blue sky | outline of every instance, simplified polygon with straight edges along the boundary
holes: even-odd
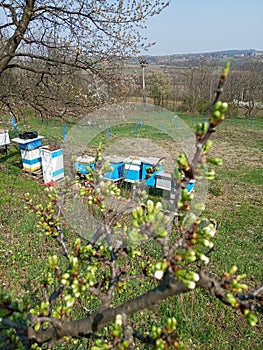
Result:
[[[159,15],[148,20],[147,24],[148,28],[144,33],[150,41],[157,43],[146,53],[153,55],[161,55],[179,53],[210,52],[233,49],[250,49],[263,50],[263,0],[172,0],[171,5],[167,8]]]

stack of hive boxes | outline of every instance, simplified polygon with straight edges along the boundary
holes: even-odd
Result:
[[[38,136],[38,137],[31,139],[14,138],[12,141],[19,144],[21,155],[23,167],[23,169],[30,172],[34,172],[40,169],[41,169],[41,149],[43,136]]]

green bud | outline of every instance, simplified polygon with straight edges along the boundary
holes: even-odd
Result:
[[[163,220],[164,225],[168,224],[170,220],[170,217],[168,215],[164,215]]]
[[[227,111],[228,107],[228,103],[227,102],[223,102],[220,108],[221,113],[225,113]]]
[[[205,123],[198,123],[196,126],[196,135],[201,136],[199,135],[204,135],[207,131],[209,127],[209,123],[207,122],[203,122]]]
[[[137,219],[133,219],[135,220],[132,220],[132,225],[135,227],[139,227],[139,223],[138,223]]]
[[[203,135],[202,124],[203,123],[198,123],[196,126],[196,134],[199,135]]]
[[[143,208],[142,207],[138,207],[137,210],[138,216],[141,217],[143,216]]]
[[[195,289],[196,285],[194,281],[184,280],[181,281],[186,285],[188,289]]]
[[[138,214],[137,209],[133,209],[132,212],[132,216],[135,220],[136,219],[138,218]]]
[[[187,157],[185,153],[183,152],[182,151],[177,159],[177,162],[179,166],[183,169],[187,169],[189,166],[188,158]]]
[[[183,201],[187,201],[188,199],[188,190],[186,189],[182,189],[181,196],[181,200]]]
[[[198,259],[204,262],[204,264],[208,264],[209,263],[209,259],[206,255],[201,253],[198,253],[196,254]]]
[[[218,110],[217,110],[213,112],[212,118],[213,120],[216,119],[220,119],[221,117],[221,112]]]
[[[230,61],[226,62],[226,63],[222,73],[222,76],[226,79],[228,75],[230,67]]]
[[[41,323],[39,322],[34,326],[34,330],[37,331],[40,329]]]
[[[214,106],[213,109],[213,111],[216,111],[221,110],[222,104],[222,102],[221,101],[217,101]]]
[[[213,144],[211,140],[207,140],[205,144],[204,145],[202,150],[203,154],[207,154],[212,147]]]
[[[154,209],[154,205],[153,201],[149,200],[148,200],[146,204],[147,208],[148,214],[151,214],[152,213]]]
[[[188,280],[196,282],[199,281],[199,275],[196,273],[192,271],[188,271],[185,275],[185,278]]]
[[[159,233],[158,234],[157,236],[160,238],[163,238],[167,236],[168,235],[168,231],[167,230],[163,230]]]
[[[235,265],[230,269],[229,274],[231,275],[235,274],[238,270],[238,267]]]
[[[224,119],[225,118],[225,114],[220,112],[221,111],[214,111],[210,119],[211,125],[214,127],[221,123]]]
[[[164,214],[162,212],[158,212],[158,210],[156,215],[155,213],[156,220],[157,222],[161,222],[164,217]]]
[[[167,326],[168,331],[174,331],[176,327],[177,323],[177,321],[173,316],[172,318],[168,318],[167,321],[166,328]]]
[[[226,296],[226,298],[228,302],[232,307],[236,307],[237,303],[237,301],[234,296],[230,293],[227,293]]]
[[[211,158],[207,158],[207,162],[213,164],[213,165],[222,166],[222,159],[215,157]]]
[[[161,202],[157,202],[155,206],[155,211],[156,213],[160,211],[162,208],[162,203]]]
[[[253,327],[256,326],[257,322],[258,324],[258,318],[252,313],[250,312],[248,313],[246,318],[249,325]]]

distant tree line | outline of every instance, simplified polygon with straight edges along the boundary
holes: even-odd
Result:
[[[206,62],[202,66],[183,69],[175,67],[165,67],[151,66],[146,73],[146,86],[147,96],[152,99],[154,104],[178,111],[204,114],[208,112],[209,105],[207,103],[212,97],[216,88],[214,81],[215,77],[218,73],[218,68]],[[229,111],[230,115],[238,115],[242,114],[247,116],[262,115],[263,88],[262,84],[263,74],[263,61],[259,60],[253,60],[246,64],[244,69],[239,69],[231,71],[228,85],[225,90],[224,99],[229,102]]]

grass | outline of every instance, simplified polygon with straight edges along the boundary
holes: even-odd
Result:
[[[215,251],[212,255],[209,270],[220,276],[223,271],[230,269],[232,265],[237,264],[241,273],[247,273],[246,283],[252,287],[262,282],[263,250],[262,230],[263,222],[262,188],[263,180],[262,161],[263,139],[262,135],[263,119],[253,119],[252,124],[246,118],[232,118],[225,120],[213,137],[214,147],[211,153],[223,159],[223,166],[217,169],[216,179],[209,185],[205,214],[216,219],[219,225]],[[4,153],[0,153],[0,226],[1,230],[0,259],[1,282],[11,291],[31,294],[39,290],[38,279],[43,269],[43,262],[48,254],[54,252],[55,245],[38,232],[35,225],[36,221],[35,215],[23,209],[23,193],[30,192],[37,201],[46,201],[46,196],[42,186],[35,180],[27,178],[22,174],[19,150],[16,145],[10,145],[8,157]],[[240,349],[245,350],[262,349],[263,345],[261,329],[262,320],[256,328],[250,328],[239,313],[225,307],[202,290],[198,290],[191,293],[172,298],[163,302],[155,312],[144,311],[133,316],[135,324],[143,317],[147,323],[142,330],[149,331],[149,324],[158,323],[160,317],[175,316],[178,322],[178,332],[190,349],[206,350],[211,349],[221,350]],[[136,133],[134,124],[128,126],[122,125],[112,128],[110,138],[104,131],[93,140],[94,144],[102,140],[107,146],[121,138],[150,138],[168,151],[173,152],[173,158],[177,155],[173,143],[161,129],[144,126]],[[32,117],[25,124],[25,129],[33,129],[46,136],[45,142],[63,143],[62,121],[54,121],[42,122]],[[179,115],[191,129],[201,117],[187,115]],[[131,285],[134,295],[140,292],[142,287]],[[147,255],[155,250],[149,245],[146,249]],[[9,121],[5,120],[0,127],[5,127]],[[11,131],[11,137],[15,137],[17,132]],[[23,125],[19,125],[21,131]]]

